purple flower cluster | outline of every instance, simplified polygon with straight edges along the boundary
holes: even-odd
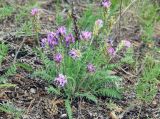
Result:
[[[31,15],[34,16],[36,16],[38,14],[39,10],[37,8],[33,8],[31,11]]]
[[[79,50],[73,49],[70,51],[69,52],[69,57],[70,55],[73,59],[77,59],[81,57],[81,52]]]
[[[41,41],[41,47],[44,48],[45,48],[47,42],[47,38],[43,38]]]
[[[87,65],[87,71],[90,73],[92,73],[96,71],[96,69],[94,65],[90,63]]]
[[[58,45],[60,41],[65,42],[67,47],[69,47],[69,45],[75,42],[75,38],[74,37],[72,33],[71,35],[71,33],[67,35],[66,32],[66,28],[63,26],[62,26],[58,28],[56,32],[50,32],[47,34],[47,38],[45,38],[41,39],[41,44],[42,48],[46,48],[45,47],[47,44],[51,49],[55,49],[53,48]],[[61,39],[63,40],[60,40]]]
[[[56,29],[58,30],[55,32],[51,32],[47,34],[47,38],[43,38],[41,41],[41,44],[42,48],[46,48],[45,47],[47,44],[51,49],[55,49],[53,48],[58,45],[61,40],[61,42],[65,42],[65,43],[68,48],[70,44],[75,43],[75,36],[74,38],[73,34],[69,33],[68,35],[66,32],[66,28],[63,26],[60,27]],[[83,40],[87,41],[87,40],[91,39],[92,35],[92,32],[84,31],[82,31],[80,35],[80,39]],[[97,24],[101,26],[103,23],[101,22],[104,22],[100,20],[96,22],[98,23]]]
[[[65,38],[66,45],[68,48],[70,44],[75,42],[75,39],[73,35],[71,34],[67,35]]]
[[[99,28],[103,27],[103,21],[100,19],[99,19],[95,21],[95,25]]]
[[[111,1],[109,0],[103,0],[102,2],[102,6],[105,8],[109,8],[111,5]]]
[[[51,32],[47,34],[47,38],[49,47],[53,49],[57,44],[58,46],[58,39],[56,35],[56,33],[52,32]]]
[[[64,87],[66,85],[67,81],[67,79],[65,75],[61,74],[59,74],[58,77],[56,77],[54,81],[57,86],[58,84],[58,87]]]
[[[82,31],[80,37],[81,40],[85,40],[86,41],[90,40],[92,36],[92,32],[84,31]]]
[[[66,28],[63,26],[62,26],[58,28],[56,33],[57,33],[58,36],[65,36],[66,34]]]
[[[57,63],[61,63],[63,58],[63,57],[60,53],[56,53],[58,54],[55,54],[54,59],[55,62]]]
[[[110,56],[114,56],[116,52],[115,53],[115,49],[111,46],[107,49],[107,51]]]
[[[129,40],[125,40],[121,42],[123,43],[123,45],[128,48],[131,47],[131,42]]]
[[[45,48],[46,44],[47,45],[52,49],[54,49],[55,46],[58,45],[58,39],[56,35],[57,34],[53,32],[49,32],[47,35],[47,38],[43,38],[41,41],[41,47],[44,48]]]

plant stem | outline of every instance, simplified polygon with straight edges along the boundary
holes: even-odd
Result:
[[[37,47],[40,47],[39,37],[39,33],[37,31],[36,33],[36,39],[37,43],[35,43],[39,46]]]

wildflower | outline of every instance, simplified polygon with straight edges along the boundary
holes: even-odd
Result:
[[[115,54],[115,49],[114,48],[110,46],[107,50],[109,55],[112,56],[116,55]]]
[[[102,6],[105,8],[109,8],[111,5],[111,4],[110,0],[103,0],[102,2]]]
[[[48,44],[50,48],[54,48],[54,46],[58,45],[58,38],[56,37],[56,33],[51,32],[47,34],[47,36]]]
[[[95,23],[96,27],[100,28],[99,29],[103,27],[103,21],[100,19],[96,20]]]
[[[39,10],[37,8],[33,8],[31,11],[31,15],[34,16],[36,16],[38,14]]]
[[[56,37],[56,33],[52,32],[49,32],[47,35],[47,39],[50,39],[51,40],[55,38]]]
[[[98,35],[99,31],[103,26],[103,21],[100,19],[99,19],[95,21],[95,24],[93,30],[93,35],[96,36]]]
[[[83,30],[80,36],[80,37],[82,40],[86,40],[87,42],[87,40],[91,39],[92,35],[92,32],[84,31]]]
[[[64,87],[66,85],[67,81],[67,79],[65,75],[61,74],[59,74],[58,77],[56,77],[54,81],[56,84],[57,85],[60,87]]]
[[[62,26],[58,28],[57,31],[57,35],[60,36],[65,36],[66,34],[66,28],[63,26]]]
[[[81,52],[79,50],[73,49],[69,52],[69,56],[70,56],[74,59],[80,58],[81,56]]]
[[[87,71],[90,73],[92,73],[96,71],[96,69],[94,65],[90,63],[87,65]]]
[[[47,38],[43,38],[42,40],[41,38],[41,47],[44,48],[45,47],[47,42]]]
[[[131,47],[131,42],[129,40],[126,40],[122,41],[123,45],[127,47],[127,48]]]
[[[55,53],[54,60],[56,63],[61,63],[62,62],[62,58],[63,58],[61,54],[59,53],[57,53],[56,55]]]
[[[67,46],[67,48],[70,44],[75,42],[75,39],[72,34],[70,34],[65,37],[65,41]]]

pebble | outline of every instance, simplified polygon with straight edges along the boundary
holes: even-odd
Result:
[[[31,88],[30,91],[33,95],[34,94],[36,93],[36,89],[35,88]]]
[[[11,56],[12,57],[16,56],[12,53]]]
[[[48,91],[48,87],[45,87],[45,90]]]
[[[91,118],[96,117],[99,115],[95,112],[96,113],[89,112],[89,115]]]
[[[155,99],[153,102],[152,100],[152,105],[150,106],[154,107],[157,107],[157,101]]]
[[[62,118],[62,119],[67,117],[67,114],[63,114],[59,117],[61,118]]]

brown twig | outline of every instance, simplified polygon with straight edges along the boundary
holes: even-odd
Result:
[[[30,103],[30,104],[26,112],[27,116],[30,111],[31,107],[35,100],[34,98]]]
[[[131,74],[131,73],[126,71],[122,68],[119,69],[121,70],[128,75],[132,76],[133,77],[137,77],[135,75]]]
[[[74,5],[72,1],[72,16],[71,14],[73,21],[74,28],[75,38],[77,42],[78,40],[78,48],[79,46],[79,39],[80,33],[77,22],[78,21],[77,18],[76,13],[75,15]]]

